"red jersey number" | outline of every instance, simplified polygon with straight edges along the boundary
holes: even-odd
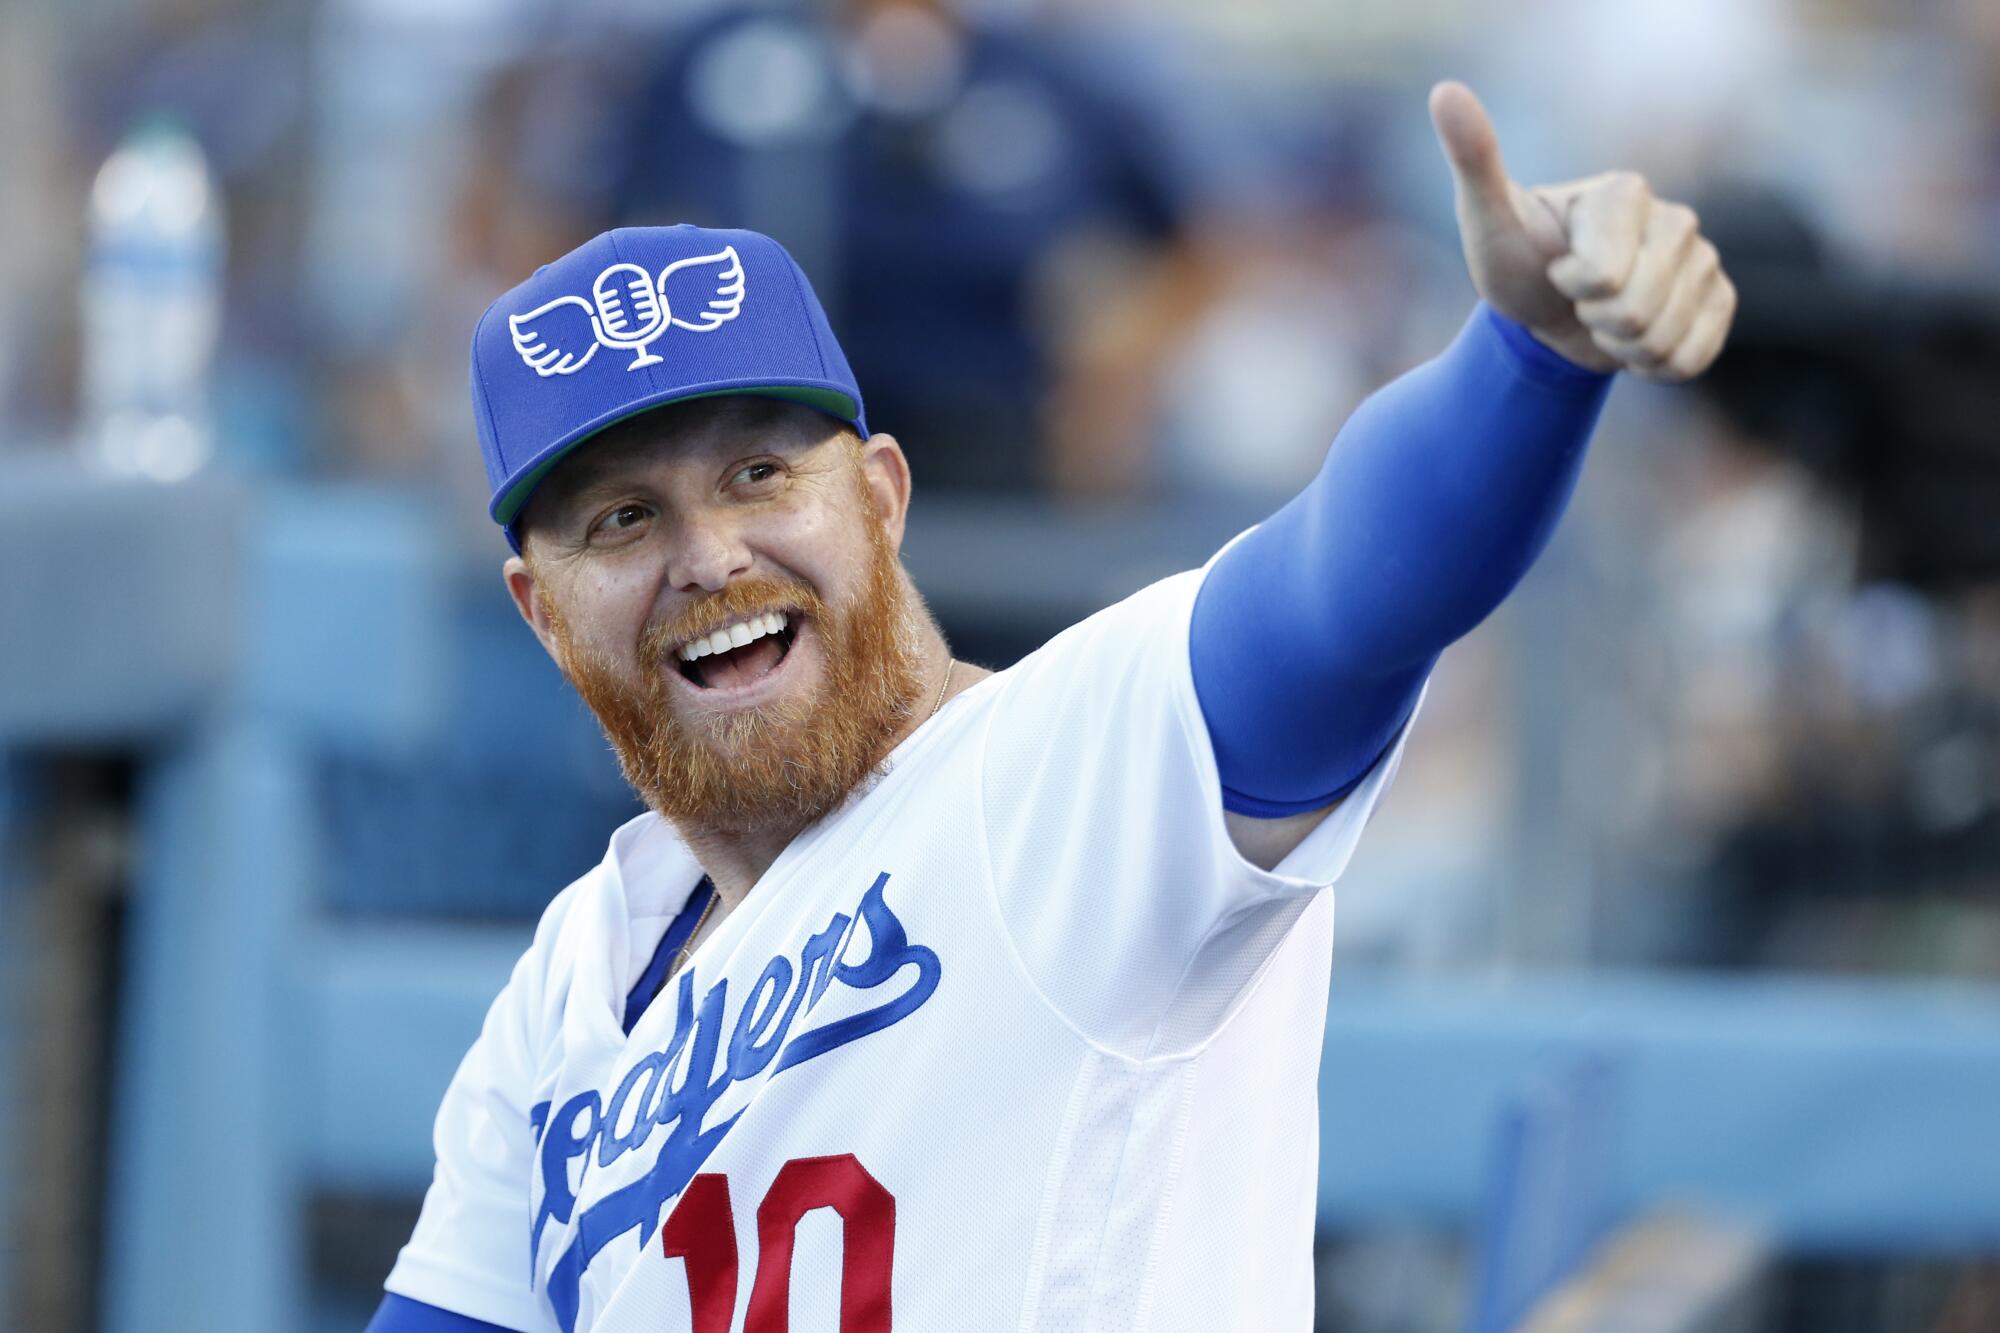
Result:
[[[797,1226],[805,1214],[821,1207],[833,1209],[843,1222],[843,1251],[839,1330],[843,1333],[891,1333],[891,1287],[894,1241],[895,1198],[849,1154],[789,1160],[779,1171],[757,1210],[758,1258],[743,1333],[787,1333],[792,1255]],[[739,1266],[733,1213],[726,1175],[704,1174],[694,1177],[660,1231],[664,1254],[685,1260],[694,1333],[729,1333],[736,1299]]]

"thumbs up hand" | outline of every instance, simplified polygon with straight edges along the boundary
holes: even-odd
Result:
[[[1525,189],[1508,178],[1491,121],[1475,96],[1461,83],[1443,82],[1432,89],[1429,106],[1438,138],[1454,174],[1456,209],[1466,259],[1476,290],[1494,309],[1526,327],[1538,340],[1577,365],[1601,371],[1624,370],[1667,383],[1687,380],[1705,370],[1720,352],[1736,310],[1736,292],[1690,207],[1655,197],[1644,178],[1632,172],[1612,172],[1562,184]]]

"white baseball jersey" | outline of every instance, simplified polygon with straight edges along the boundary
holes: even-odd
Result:
[[[1072,628],[1020,663],[965,690],[897,747],[874,786],[794,841],[626,1034],[620,1023],[628,992],[703,872],[667,823],[647,814],[616,831],[604,861],[556,898],[448,1090],[436,1123],[437,1168],[418,1224],[386,1284],[391,1292],[515,1329],[646,1333],[1306,1329],[1313,1318],[1311,1251],[1317,1172],[1316,1079],[1328,991],[1335,879],[1396,767],[1401,745],[1271,874],[1242,860],[1225,830],[1219,779],[1191,676],[1187,634],[1201,570],[1163,580]]]

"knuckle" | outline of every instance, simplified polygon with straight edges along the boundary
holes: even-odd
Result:
[[[1623,278],[1611,272],[1600,257],[1573,255],[1570,262],[1558,273],[1551,272],[1552,281],[1574,300],[1597,302],[1602,309],[1611,309],[1611,303],[1621,294],[1624,284]]]
[[[1596,295],[1592,289],[1595,283],[1594,269],[1589,261],[1573,253],[1556,261],[1549,267],[1549,276],[1552,282],[1571,296],[1580,298]]]
[[[1629,307],[1622,307],[1611,311],[1605,321],[1605,326],[1608,331],[1625,340],[1636,339],[1646,331],[1647,322],[1639,312]]]
[[[1588,296],[1598,300],[1608,302],[1622,293],[1623,278],[1612,271],[1605,262],[1603,256],[1593,255],[1587,258],[1580,257],[1577,271],[1579,282]]]
[[[1641,195],[1651,195],[1650,184],[1643,174],[1630,170],[1620,170],[1611,173],[1612,183],[1620,190],[1629,193]]]

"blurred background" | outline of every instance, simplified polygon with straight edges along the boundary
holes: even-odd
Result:
[[[1345,879],[1322,1076],[1319,1327],[1361,1333],[1518,1329],[2000,1330],[2000,7],[1987,0],[1243,0],[773,0],[12,0],[0,9],[0,1181],[0,1327],[24,1330],[352,1330],[364,1323],[428,1180],[434,1105],[541,908],[635,808],[596,732],[505,601],[466,395],[468,330],[495,294],[605,226],[684,220],[774,233],[813,276],[882,428],[904,440],[918,481],[906,559],[963,657],[1002,667],[1092,609],[1205,557],[1300,486],[1362,396],[1445,345],[1472,305],[1423,95],[1437,77],[1465,78],[1490,105],[1516,178],[1534,184],[1625,165],[1698,207],[1743,295],[1732,348],[1696,388],[1618,387],[1563,532],[1507,608],[1444,658],[1400,781]]]

